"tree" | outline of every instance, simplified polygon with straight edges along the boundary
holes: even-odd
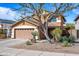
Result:
[[[39,27],[40,31],[44,34],[47,40],[51,43],[52,43],[51,40],[48,35],[48,22],[52,17],[62,15],[67,12],[71,10],[76,9],[79,5],[71,4],[72,3],[67,4],[66,2],[66,4],[60,3],[56,4],[58,3],[54,4],[51,4],[54,6],[51,6],[55,8],[55,10],[53,11],[47,11],[46,8],[45,10],[43,6],[46,4],[42,3],[36,3],[38,4],[30,3],[22,3],[24,4],[19,4],[21,7],[19,9],[15,9],[18,10],[20,12],[21,16],[22,19],[25,20],[29,21],[38,27]],[[32,15],[27,17],[26,18],[26,14],[29,13]]]
[[[75,29],[75,24],[71,23],[67,23],[65,27],[66,29],[70,30],[70,34],[72,37],[72,33],[73,31],[71,30]]]
[[[39,27],[39,29],[45,36],[47,40],[51,43],[52,43],[48,35],[48,19],[49,19],[49,16],[50,14],[47,11],[43,9],[43,6],[44,4],[43,3],[40,3],[40,4],[31,4],[31,3],[28,3],[26,4],[25,2],[24,4],[19,4],[21,6],[21,8],[17,10],[20,11],[22,19],[30,22],[36,26]],[[32,13],[31,16],[26,17],[26,13]],[[27,20],[28,19],[28,20]],[[30,20],[30,21],[29,21]]]
[[[79,8],[79,3],[75,4],[76,3],[56,3],[52,4],[55,8],[54,14],[55,13],[58,15],[62,15],[63,16],[61,20],[62,21],[61,24],[63,24],[64,23],[63,18],[66,19],[63,17],[67,16],[66,13],[68,13],[74,9],[75,9]],[[60,26],[62,27],[64,26]],[[63,29],[64,28],[62,28],[62,29]]]
[[[65,27],[65,28],[74,29],[75,29],[75,24],[71,23],[67,23]]]

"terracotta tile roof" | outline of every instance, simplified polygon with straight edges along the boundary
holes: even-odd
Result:
[[[60,26],[61,26],[61,23],[59,22],[49,22],[48,25],[49,27]]]

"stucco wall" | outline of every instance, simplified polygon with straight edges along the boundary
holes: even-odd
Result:
[[[22,29],[20,28],[25,29],[30,28],[34,28],[34,30],[37,30],[37,28],[33,26],[29,26],[25,25],[23,26],[17,26],[12,28],[11,38],[14,38],[14,30],[17,29]]]
[[[75,23],[75,29],[78,30],[79,30],[79,18]]]
[[[22,29],[20,28],[25,29],[30,28],[34,28],[35,31],[37,28],[37,27],[30,23],[25,21],[21,21],[21,22],[14,24],[14,27],[12,27],[11,34],[11,38],[14,38],[14,30],[17,29]]]
[[[77,30],[73,29],[74,30],[69,30],[69,33],[75,37],[76,40],[77,38]]]

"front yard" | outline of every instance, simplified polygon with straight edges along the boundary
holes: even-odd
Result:
[[[11,48],[24,49],[34,50],[43,51],[53,52],[66,53],[70,53],[79,54],[79,43],[73,43],[75,44],[70,47],[63,47],[60,43],[54,44],[50,44],[47,42],[40,42],[38,43],[34,43],[31,45],[26,45],[26,43],[21,44],[13,46],[11,46]]]

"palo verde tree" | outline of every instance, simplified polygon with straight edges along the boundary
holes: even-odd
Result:
[[[17,10],[21,14],[21,17],[23,20],[28,20],[28,21],[31,21],[33,24],[35,24],[37,27],[40,27],[40,30],[45,35],[46,38],[50,43],[52,43],[50,38],[49,38],[49,36],[48,36],[48,22],[50,19],[55,16],[64,15],[66,12],[68,12],[79,7],[79,4],[72,4],[72,3],[53,3],[53,4],[50,4],[53,5],[51,7],[54,7],[52,8],[53,9],[52,11],[49,10],[49,11],[47,11],[48,10],[43,7],[43,6],[45,6],[46,4],[43,3],[35,3],[35,4],[34,3],[22,3],[22,4],[19,4],[21,6],[19,9],[14,9]],[[29,13],[30,15],[29,17],[26,16],[26,14],[28,14]],[[63,20],[62,20],[62,23],[63,23]],[[49,6],[50,7],[50,5]],[[54,9],[53,8],[54,8]]]

